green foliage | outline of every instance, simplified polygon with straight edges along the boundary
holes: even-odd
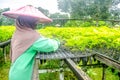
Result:
[[[84,22],[81,26],[87,27],[92,26],[91,23],[86,21],[87,22]]]
[[[76,27],[74,26],[79,27],[82,23],[82,21],[76,21],[78,20],[74,21],[67,21],[67,23],[63,26],[68,27]]]
[[[3,25],[13,25],[14,23],[14,19],[8,18],[2,15],[0,15],[0,26]],[[2,12],[9,11],[11,9],[9,8],[3,8],[5,9],[0,9],[0,14],[2,14]]]
[[[99,22],[91,20],[87,21],[85,21],[81,20],[83,21],[77,20],[74,21],[67,21],[64,26],[65,27],[85,27],[96,26],[100,27],[101,26],[106,26],[110,25],[110,24],[104,21],[97,21]]]
[[[117,51],[119,52],[120,50],[120,28],[116,28],[100,27],[76,27],[72,28],[68,27],[61,28],[49,27],[44,28],[46,29],[41,29],[37,31],[40,32],[42,34],[51,38],[58,38],[62,41],[66,42],[65,45],[67,47],[71,49],[72,50],[85,50],[85,48],[100,50],[101,49],[105,49]],[[7,27],[2,26],[4,27],[0,27],[0,42],[10,39],[15,29],[15,28],[11,26],[5,26]]]
[[[49,15],[49,11],[46,9],[40,8],[42,7],[38,7],[36,8],[44,14],[44,15],[48,16]]]
[[[47,28],[38,30],[38,32],[39,32],[45,36],[52,38],[56,38],[56,37],[60,39],[62,41],[67,43],[63,44],[72,51],[77,51],[82,50],[83,52],[86,48],[95,50],[105,53],[107,52],[107,56],[108,55],[112,58],[117,59],[115,60],[119,60],[119,57],[118,57],[120,49],[119,46],[120,48],[120,28],[112,28],[106,27],[102,26],[104,27],[66,27],[62,28],[48,27]],[[113,54],[112,56],[110,55]]]
[[[106,48],[104,47],[109,48],[113,48],[113,47],[117,49],[118,50],[119,50],[120,42],[119,43],[120,39],[119,41],[120,33],[120,28],[116,28],[100,27],[84,27],[76,28],[78,27],[70,28],[61,28],[47,27],[47,28],[39,30],[39,32],[40,32],[45,35],[52,37],[53,35],[59,38],[60,39],[66,40],[67,41],[66,46],[71,47],[69,46],[80,47],[78,48],[82,47],[81,48],[85,46],[87,48]]]
[[[59,80],[59,72],[54,72],[50,73],[43,73],[39,75],[40,80]]]
[[[0,42],[6,41],[7,40],[11,38],[13,33],[15,29],[13,26],[0,26]]]
[[[47,27],[44,29],[37,30],[39,33],[47,37],[53,38],[57,38],[61,40],[61,42],[65,42],[65,46],[69,48],[69,49],[73,51],[77,50],[81,51],[80,50],[84,51],[86,48],[100,50],[111,50],[120,52],[120,28],[109,28],[104,26],[102,27],[74,27],[75,26],[71,27],[58,28],[54,27]],[[0,42],[5,40],[10,39],[15,29],[13,26],[3,26],[1,27],[0,28]],[[5,76],[9,74],[8,73],[10,64],[8,62],[6,66],[5,64],[2,68],[0,65],[0,80],[2,80],[4,77],[4,80],[8,80],[8,75],[7,77]],[[100,76],[102,70],[100,69],[94,69],[90,68],[92,69],[88,69],[87,73],[95,80],[97,76],[97,80],[98,80],[98,76],[101,77],[101,74]],[[119,78],[115,76],[117,73],[116,71],[112,76],[110,70],[108,70],[106,71],[107,75],[106,80],[116,80]],[[55,73],[51,74],[47,74],[47,77],[46,74],[41,74],[44,76],[40,76],[43,80],[46,76],[46,78],[50,78],[51,80],[53,80],[52,78],[54,77],[58,78],[58,75],[54,75],[59,73]],[[66,76],[65,79],[68,80],[68,79],[69,78],[74,80],[77,80],[71,72],[65,72],[65,76]],[[48,67],[53,68],[54,66],[59,67],[58,64],[54,63],[53,65],[53,62],[51,63],[48,62],[46,65]],[[115,52],[114,55],[116,55]],[[53,77],[51,78],[51,75]],[[68,77],[67,79],[66,77]]]
[[[91,21],[81,21],[77,20],[75,21],[69,21],[63,26],[68,27],[87,27],[92,26],[92,25]]]
[[[14,25],[14,19],[5,17],[6,16],[2,16],[1,20],[2,20],[1,24],[2,23],[1,25],[7,26],[12,25]]]
[[[69,9],[71,5],[71,0],[57,0],[58,4],[58,8],[62,11],[65,12],[69,12],[70,9]]]
[[[60,68],[60,67],[59,63],[60,65],[60,60],[48,60],[44,61],[45,60],[41,61],[42,63],[43,64],[39,65],[39,68],[42,69],[50,69],[57,68],[55,69]]]
[[[54,14],[50,14],[50,18],[54,19],[53,20],[53,22],[48,25],[56,26],[58,23],[61,27],[62,26],[67,22],[64,20],[59,20],[60,19],[68,18],[68,14],[55,13]],[[58,20],[57,20],[57,19],[58,19]]]
[[[87,73],[91,78],[92,76],[92,80],[102,80],[102,73],[103,69],[101,68],[95,68],[89,67],[87,71]],[[106,74],[105,80],[119,80],[119,76],[118,75],[114,75],[115,71],[114,73],[109,70],[109,68],[108,68],[105,70],[106,72],[105,76]]]
[[[64,80],[78,80],[74,75],[72,71],[65,71],[64,74]]]
[[[0,63],[0,80],[8,80],[8,77],[10,65],[10,61],[7,57],[7,59],[6,63]]]
[[[107,19],[111,18],[118,19],[119,17],[120,12],[118,7],[117,7],[120,2],[119,0],[57,0],[58,2],[58,7],[60,11],[61,9],[61,11],[70,13],[72,19],[73,18],[89,18],[89,17],[93,19]]]

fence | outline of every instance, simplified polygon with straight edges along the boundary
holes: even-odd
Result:
[[[86,27],[91,26],[102,26],[100,25],[104,26],[117,27],[119,27],[120,23],[120,20],[106,19],[108,20],[102,19],[80,19],[66,18],[53,18],[53,22],[48,24],[43,24],[44,27],[44,25],[53,26],[62,27],[66,26],[71,27],[65,24],[69,24],[67,23],[70,22],[69,25],[71,23],[72,25],[72,22],[75,27],[80,27],[81,26],[85,27],[88,26]],[[74,23],[71,21],[76,21]],[[80,25],[84,23],[85,23],[84,25]],[[85,25],[86,24],[88,25]]]
[[[79,80],[91,80],[87,74],[75,64],[81,61],[82,61],[82,64],[78,66],[95,66],[99,65],[99,66],[103,67],[102,80],[105,80],[106,75],[105,72],[106,67],[109,66],[119,71],[118,76],[120,76],[120,62],[119,62],[108,57],[97,52],[89,50],[85,50],[87,51],[83,53],[85,53],[84,56],[82,52],[81,54],[81,52],[76,54],[75,52],[74,54],[69,51],[66,50],[62,48],[60,49],[56,52],[50,54],[38,53],[38,54],[36,58],[36,64],[40,64],[41,61],[48,60],[58,59],[65,63],[66,65],[67,63],[67,66],[74,74],[78,79]],[[0,43],[0,47],[4,56],[4,62],[6,59],[6,47],[9,46],[10,42],[10,40],[6,41],[2,43]],[[60,70],[58,70],[60,73],[59,78],[60,80],[64,80],[64,70],[62,64],[63,66],[63,63],[59,65],[61,66]],[[36,71],[33,75],[37,76],[33,79],[35,80],[38,80],[38,71],[41,72],[40,68],[39,70]],[[51,72],[55,70],[51,69],[53,70],[48,69],[47,72]],[[96,61],[97,59],[97,63],[95,64],[94,65],[94,61]],[[36,66],[35,69],[37,69],[36,67],[38,66]]]

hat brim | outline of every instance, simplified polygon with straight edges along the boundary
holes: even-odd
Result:
[[[46,16],[41,12],[37,10],[37,9],[32,6],[26,6],[22,7],[16,10],[7,11],[2,13],[3,15],[9,17],[10,18],[17,19],[17,17],[22,16],[29,16],[35,18],[39,20],[39,23],[45,23],[52,22],[52,19],[51,19]]]

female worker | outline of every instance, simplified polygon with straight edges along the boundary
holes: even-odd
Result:
[[[51,22],[52,20],[47,17],[35,8],[33,6],[27,5],[29,6],[25,6],[13,11],[8,11],[3,13],[3,15],[8,16],[6,17],[14,18],[16,23],[16,29],[12,37],[11,42],[11,60],[12,62],[11,67],[9,73],[9,80],[32,80],[32,76],[35,56],[37,51],[45,52],[49,52],[57,50],[59,46],[59,42],[53,39],[46,38],[42,36],[34,30],[36,27],[38,23],[42,23]]]

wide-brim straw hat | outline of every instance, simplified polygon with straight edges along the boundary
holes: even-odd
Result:
[[[24,6],[19,8],[15,10],[7,11],[2,13],[3,15],[11,18],[15,19],[20,16],[28,16],[38,19],[40,23],[43,23],[52,22],[52,19],[51,19],[46,16],[40,11],[31,5],[26,5],[28,6]]]

